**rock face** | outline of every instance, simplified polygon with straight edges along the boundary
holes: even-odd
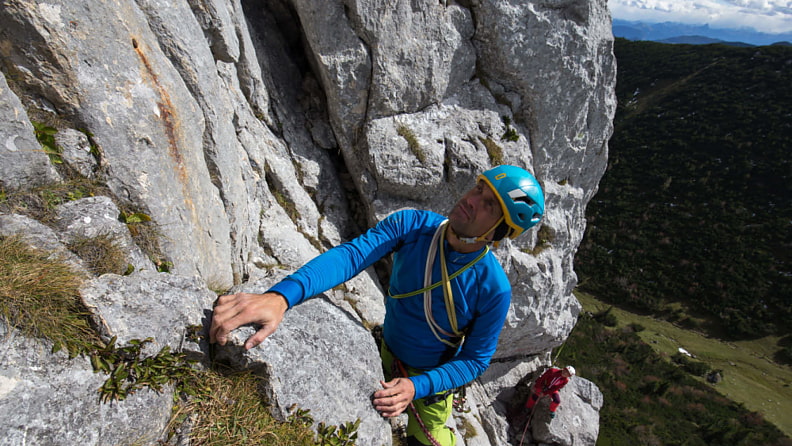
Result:
[[[65,446],[79,444],[109,445],[130,444],[155,444],[167,423],[173,398],[172,390],[159,393],[145,389],[120,402],[100,405],[97,390],[105,379],[104,375],[94,373],[89,361],[81,356],[70,360],[64,351],[51,355],[51,344],[27,338],[0,323],[0,349],[3,359],[0,365],[0,445],[44,444]]]
[[[506,414],[513,388],[523,377],[550,363],[550,351],[565,341],[581,309],[571,292],[577,283],[572,261],[585,229],[585,208],[605,170],[615,108],[613,38],[605,0],[536,1],[532,0],[398,1],[348,0],[178,0],[170,1],[12,0],[0,7],[0,190],[4,195],[70,184],[68,179],[81,178],[104,185],[102,197],[74,198],[40,221],[20,210],[2,211],[0,235],[18,234],[35,247],[57,252],[90,277],[82,293],[104,335],[127,340],[153,336],[157,347],[184,348],[183,328],[208,323],[215,291],[238,289],[262,292],[276,271],[292,271],[323,250],[349,239],[396,209],[413,206],[445,213],[483,170],[503,162],[532,170],[545,189],[547,214],[541,224],[513,242],[505,242],[495,251],[513,285],[513,302],[492,368],[468,388],[470,412],[456,419],[462,445],[499,445],[511,442]],[[284,331],[245,355],[229,345],[228,360],[269,374],[275,413],[282,416],[293,401],[307,406],[316,420],[337,423],[362,418],[360,444],[391,444],[390,433],[362,399],[378,385],[378,358],[366,331],[384,318],[382,286],[373,268],[344,286],[289,312]],[[122,428],[129,414],[153,420],[146,432],[161,432],[168,418],[169,397],[129,403],[129,408],[102,406],[80,360],[69,363],[17,334],[5,343],[0,378],[0,444],[51,443],[51,431],[18,426],[49,425],[68,444],[154,444],[155,440]],[[81,259],[65,247],[77,237],[93,237],[100,233],[113,234],[136,272],[128,276],[92,276]],[[597,430],[591,424],[601,404],[594,385],[588,392],[572,392],[560,418],[570,435],[533,433],[534,437],[553,444],[594,444]],[[311,356],[341,359],[346,365],[332,367],[349,391],[304,388],[292,382],[294,370],[321,370],[321,361],[301,368],[290,359]],[[158,273],[151,254],[118,219],[122,209],[150,217],[157,229],[158,255],[166,260],[171,274]],[[36,138],[34,123],[56,128],[62,163],[54,166]],[[38,389],[53,378],[36,373],[53,362],[65,386],[81,387],[64,397]],[[321,316],[322,331],[306,332],[299,326]],[[343,342],[326,342],[322,336],[354,339],[354,349]],[[37,376],[27,385],[15,384],[25,375]],[[48,404],[58,407],[46,413],[33,408]],[[200,356],[207,346],[186,346]],[[37,401],[37,405],[18,405],[15,400]]]
[[[286,420],[292,405],[310,409],[312,414],[321,414],[326,424],[340,425],[352,420],[361,419],[357,444],[378,446],[391,435],[390,424],[377,414],[370,402],[371,395],[380,388],[379,380],[383,379],[378,350],[373,336],[356,319],[353,312],[345,312],[324,296],[319,296],[292,309],[274,334],[257,347],[245,353],[240,347],[254,332],[253,327],[245,327],[232,333],[231,347],[217,349],[216,359],[239,368],[251,368],[267,378],[264,393],[275,408],[275,417]],[[249,292],[274,285],[282,276],[275,275],[256,283],[245,284],[234,291]]]

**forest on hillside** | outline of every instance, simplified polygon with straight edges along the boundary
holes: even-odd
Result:
[[[770,334],[784,336],[778,358],[792,361],[792,161],[792,46],[771,46],[744,48],[721,45],[674,45],[616,39],[618,105],[614,134],[609,144],[609,164],[596,195],[587,207],[587,231],[575,260],[581,288],[610,303],[657,316],[728,339],[748,339]]]

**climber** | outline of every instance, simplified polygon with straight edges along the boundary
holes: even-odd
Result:
[[[549,410],[551,419],[555,417],[555,412],[561,402],[559,392],[568,382],[571,377],[575,375],[575,370],[573,366],[568,366],[562,369],[552,367],[543,373],[539,379],[534,384],[531,396],[526,403],[526,408],[532,411],[534,406],[539,399],[548,395],[551,399]]]
[[[245,343],[246,350],[254,347],[275,331],[288,309],[353,277],[382,257],[394,254],[380,349],[387,381],[380,381],[382,389],[373,394],[373,406],[383,417],[395,417],[409,408],[407,434],[410,445],[455,445],[455,434],[445,424],[451,414],[453,396],[449,390],[462,386],[480,375],[488,367],[510,304],[511,288],[508,278],[489,248],[506,237],[513,239],[539,222],[544,212],[543,192],[537,180],[522,168],[503,164],[480,174],[474,187],[461,197],[445,218],[431,211],[405,210],[395,212],[356,239],[333,248],[315,258],[263,294],[240,294],[221,296],[215,309],[210,330],[210,341],[224,345],[231,330],[252,322],[260,327]]]

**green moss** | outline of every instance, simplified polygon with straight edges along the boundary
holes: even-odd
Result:
[[[399,125],[397,128],[397,132],[401,137],[405,139],[411,152],[414,154],[421,164],[425,164],[426,160],[426,155],[414,133],[410,129],[403,125]]]
[[[491,138],[487,137],[488,138],[480,138],[480,140],[485,147],[487,151],[490,161],[491,165],[499,165],[504,164],[503,149],[495,142]]]

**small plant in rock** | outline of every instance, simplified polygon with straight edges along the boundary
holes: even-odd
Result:
[[[120,221],[126,224],[131,224],[149,222],[151,221],[151,217],[145,213],[137,212],[133,212],[129,213],[122,211],[119,215],[119,221]]]
[[[303,409],[298,407],[295,403],[289,410],[293,412],[288,416],[288,421],[293,424],[308,426],[312,425],[314,421],[309,409]]]
[[[357,438],[357,431],[360,425],[361,420],[359,418],[354,422],[347,422],[340,426],[330,425],[320,422],[317,429],[318,433],[318,437],[316,444],[322,446],[350,446],[354,445]]]
[[[143,347],[147,344],[153,342],[153,338],[147,338],[143,340],[131,340],[127,346],[121,347],[115,347],[116,337],[113,337],[104,347],[91,352],[91,363],[95,371],[110,375],[100,389],[100,398],[102,402],[108,402],[116,400],[123,400],[128,396],[144,388],[149,388],[159,392],[169,383],[175,383],[180,391],[185,388],[180,385],[187,382],[192,378],[194,371],[191,365],[194,361],[189,361],[183,353],[175,353],[171,351],[169,346],[165,346],[154,356],[144,356]]]
[[[487,150],[490,161],[492,165],[500,165],[504,163],[503,151],[501,147],[494,141],[489,137],[487,138],[480,138],[480,140]]]
[[[56,143],[54,135],[58,133],[57,129],[40,122],[32,121],[35,135],[45,153],[49,156],[51,162],[57,164],[62,164],[63,162],[61,156],[61,150]]]
[[[84,237],[76,239],[67,244],[68,248],[84,261],[90,270],[92,272],[98,276],[109,273],[114,274],[123,275],[130,271],[130,265],[127,260],[125,252],[119,246],[118,239],[115,235],[108,233],[103,233],[91,238]]]
[[[397,127],[397,134],[402,137],[406,141],[411,152],[414,154],[421,164],[425,164],[426,160],[426,155],[417,138],[412,130],[402,124]]]
[[[159,243],[159,239],[161,235],[150,216],[142,212],[138,212],[122,210],[119,215],[118,220],[126,224],[135,243],[139,247],[147,254],[149,258],[155,265],[158,272],[170,272],[174,265],[162,255]]]
[[[512,141],[510,142],[515,142],[519,140],[519,136],[515,129],[511,127],[511,118],[507,116],[503,116],[502,119],[506,127],[504,134],[501,138],[501,140]]]

